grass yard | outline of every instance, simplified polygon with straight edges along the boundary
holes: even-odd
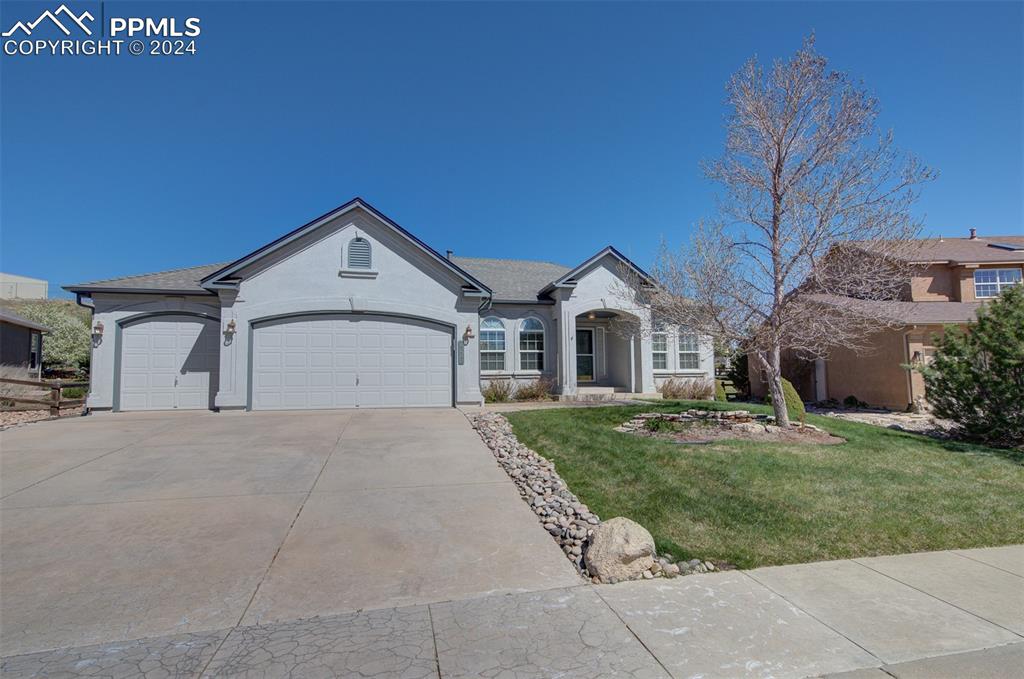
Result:
[[[677,557],[723,560],[744,568],[862,556],[1024,543],[1024,454],[934,439],[831,418],[808,415],[808,421],[848,440],[840,445],[769,443],[733,440],[689,447],[611,430],[638,412],[671,412],[694,407],[771,412],[766,407],[705,402],[654,402],[647,406],[536,410],[506,414],[522,442],[553,461],[572,491],[602,518],[626,516],[645,526],[653,534],[659,550]]]

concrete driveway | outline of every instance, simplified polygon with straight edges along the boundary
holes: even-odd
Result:
[[[49,649],[277,622],[348,612],[577,585],[581,581],[459,411],[447,409],[260,413],[169,413],[107,414],[32,425],[0,432],[0,619],[0,655],[7,656]]]

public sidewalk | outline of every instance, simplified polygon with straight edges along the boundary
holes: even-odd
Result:
[[[816,563],[624,583],[612,586],[589,585],[378,610],[73,649],[64,649],[4,659],[0,672],[6,677],[52,676],[183,676],[486,677],[522,679],[526,677],[841,677],[845,679],[1018,677],[1024,664],[1024,545]]]

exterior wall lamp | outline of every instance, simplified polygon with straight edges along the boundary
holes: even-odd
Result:
[[[98,321],[93,328],[93,333],[95,336],[102,337],[104,330],[104,325],[102,321]]]
[[[230,335],[234,335],[236,332],[236,323],[235,319],[231,319],[227,324],[225,331],[225,334]]]
[[[464,340],[468,340],[467,341],[475,336],[471,324],[467,324],[466,328],[463,335]]]

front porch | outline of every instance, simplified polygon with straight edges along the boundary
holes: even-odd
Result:
[[[586,310],[571,316],[568,323],[563,323],[564,333],[558,368],[558,394],[560,400],[587,401],[615,400],[640,395],[651,396],[656,394],[652,383],[645,384],[644,356],[645,343],[639,318],[627,312],[605,308]],[[645,354],[650,354],[648,338]]]

